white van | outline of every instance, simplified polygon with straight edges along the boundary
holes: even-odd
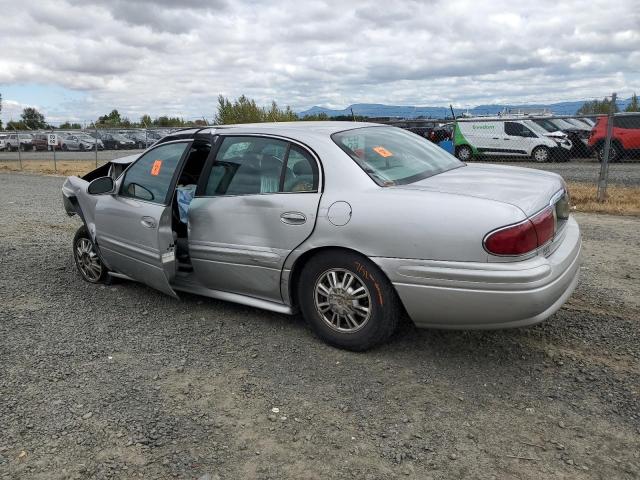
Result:
[[[538,162],[547,162],[557,158],[565,160],[569,158],[569,154],[572,144],[565,136],[547,136],[541,130],[528,125],[529,121],[524,119],[489,119],[458,120],[455,124],[454,133],[455,154],[461,161],[468,161],[477,156],[500,156],[529,157]]]

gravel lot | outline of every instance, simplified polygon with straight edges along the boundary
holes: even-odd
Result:
[[[441,332],[404,326],[390,344],[361,355],[333,349],[314,338],[301,320],[187,294],[179,302],[135,283],[121,282],[106,287],[83,283],[73,264],[70,243],[79,221],[64,214],[60,191],[62,178],[0,173],[0,261],[0,478],[49,479],[88,478],[251,478],[266,479],[333,478],[384,479],[509,478],[532,479],[558,478],[639,479],[640,465],[640,218],[579,215],[584,237],[584,268],[581,283],[569,303],[547,322],[530,329],[488,332]]]

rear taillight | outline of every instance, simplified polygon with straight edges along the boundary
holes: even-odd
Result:
[[[550,206],[530,219],[536,232],[538,247],[543,245],[553,238],[555,231],[555,220],[553,211],[553,207]]]
[[[553,207],[548,207],[531,218],[521,223],[496,230],[486,236],[484,242],[484,247],[489,253],[497,255],[521,255],[530,252],[543,245],[553,238],[555,231],[555,220],[553,212]]]

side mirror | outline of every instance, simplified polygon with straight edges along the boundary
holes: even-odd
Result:
[[[115,184],[113,179],[108,176],[97,178],[90,182],[87,190],[89,194],[95,195],[112,193],[114,190]]]

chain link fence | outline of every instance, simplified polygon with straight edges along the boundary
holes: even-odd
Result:
[[[175,128],[87,128],[85,129],[72,129],[24,130],[0,131],[0,165],[11,166],[22,169],[29,165],[49,166],[55,172],[61,162],[92,162],[97,166],[115,158],[142,152],[163,137],[176,130]]]
[[[504,111],[497,115],[472,117],[467,115],[445,119],[368,119],[372,121],[398,126],[430,140],[466,162],[504,162],[558,172],[567,180],[596,184],[603,196],[608,182],[625,185],[640,186],[640,148],[640,113],[614,113],[591,115],[554,115],[544,111]],[[90,163],[97,166],[115,158],[142,152],[176,128],[98,128],[76,130],[0,131],[0,166],[10,166],[15,169],[22,169],[31,165],[65,173],[74,162]]]

